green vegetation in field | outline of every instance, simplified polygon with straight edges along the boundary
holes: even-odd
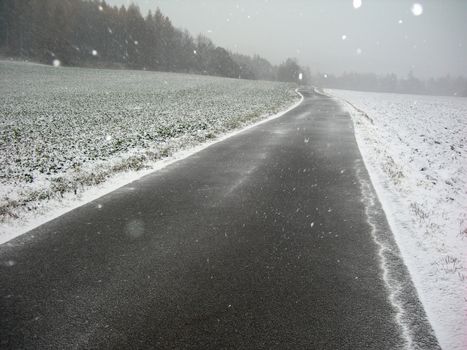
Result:
[[[0,216],[4,219],[10,215],[12,207],[22,207],[31,206],[33,201],[59,197],[67,192],[79,192],[83,187],[91,186],[104,181],[115,173],[131,169],[137,170],[160,158],[169,156],[172,152],[198,144],[228,131],[256,121],[289,105],[298,98],[291,84],[209,77],[184,74],[66,68],[56,68],[34,64],[0,62],[0,137],[0,161],[2,165],[0,172],[1,191]]]

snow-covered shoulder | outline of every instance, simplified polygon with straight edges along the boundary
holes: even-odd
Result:
[[[356,139],[378,196],[381,202],[402,254],[434,330],[443,349],[458,350],[465,349],[467,334],[467,278],[466,254],[467,250],[467,173],[467,98],[404,95],[336,90],[326,90],[330,94],[340,99],[344,108],[349,111],[354,123]]]

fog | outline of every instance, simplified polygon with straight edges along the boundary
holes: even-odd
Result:
[[[276,64],[288,57],[296,57],[304,65],[308,65],[312,72],[339,74],[350,71],[383,74],[392,72],[404,77],[411,71],[417,76],[423,78],[443,76],[447,74],[467,76],[467,1],[438,1],[418,1],[424,11],[418,17],[411,12],[414,1],[395,0],[391,1],[375,0],[363,0],[360,8],[354,8],[352,0],[257,0],[206,0],[202,1],[190,0],[109,0],[110,4],[127,5],[133,2],[139,6],[143,13],[158,6],[172,21],[176,27],[186,28],[193,34],[203,33],[216,43],[233,51],[248,54],[259,54]]]

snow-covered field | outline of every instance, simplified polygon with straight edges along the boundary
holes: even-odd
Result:
[[[357,141],[379,198],[384,208],[400,249],[414,281],[425,309],[443,349],[456,350],[466,349],[467,331],[467,185],[467,98],[459,98],[372,93],[328,89],[328,93],[340,99],[353,118]]]
[[[0,61],[0,243],[14,236],[28,226],[35,216],[45,215],[50,209],[67,205],[75,197],[79,197],[125,173],[150,170],[157,161],[183,149],[188,149],[273,114],[298,101],[299,97],[291,84],[240,80],[181,74],[54,67],[35,64]]]

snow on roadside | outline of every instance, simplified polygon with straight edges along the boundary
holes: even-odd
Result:
[[[0,244],[71,209],[121,186],[213,142],[222,136],[276,114],[300,99],[291,84],[166,73],[69,68],[57,68],[35,64],[0,61],[0,203]]]
[[[466,259],[467,245],[467,142],[467,98],[404,95],[337,90],[327,90],[328,93],[340,99],[344,108],[350,112],[354,123],[357,141],[374,186],[380,200],[432,326],[443,349],[456,350],[465,349],[467,336],[467,263]]]

